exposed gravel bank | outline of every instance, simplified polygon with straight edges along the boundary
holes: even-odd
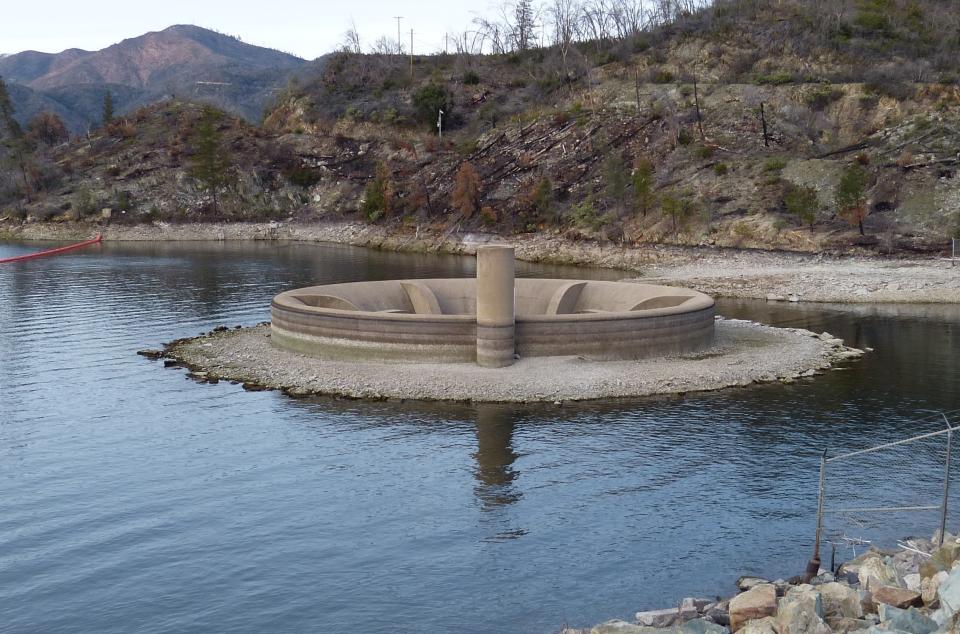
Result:
[[[174,225],[147,225],[98,227],[87,224],[0,224],[0,238],[75,240],[88,238],[96,231],[101,231],[106,241],[277,240],[336,243],[395,251],[473,254],[479,245],[492,241],[514,244],[518,259],[536,262],[598,266],[631,271],[643,277],[644,281],[691,287],[714,296],[802,301],[852,303],[896,302],[901,303],[960,303],[960,265],[953,269],[948,261],[932,258],[883,258],[866,255],[832,255],[656,245],[621,246],[569,240],[553,234],[529,234],[503,237],[486,234],[443,233],[412,227],[377,225],[348,221],[326,221],[311,223],[217,223]]]
[[[842,341],[826,333],[819,335],[800,329],[781,329],[739,320],[717,320],[716,343],[707,351],[695,354],[639,361],[593,362],[577,357],[547,357],[522,359],[509,368],[492,370],[469,364],[401,364],[328,361],[284,351],[271,346],[268,326],[219,331],[169,344],[161,356],[189,367],[195,379],[206,381],[230,380],[243,382],[248,389],[279,389],[293,396],[334,395],[359,398],[512,402],[580,400],[682,393],[777,381],[791,382],[803,377],[811,377],[836,363],[858,357],[863,352],[843,346]]]
[[[796,301],[852,303],[960,303],[960,263],[954,269],[949,261],[930,259],[920,260],[886,259],[859,257],[832,258],[812,255],[737,251],[713,251],[688,252],[689,261],[678,260],[648,268],[643,282],[687,286],[714,296],[767,299],[777,301]]]

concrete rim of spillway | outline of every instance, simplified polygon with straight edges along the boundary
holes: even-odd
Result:
[[[191,377],[202,382],[236,381],[251,389],[276,389],[294,397],[333,396],[368,399],[494,402],[548,402],[618,398],[696,392],[762,383],[806,381],[840,363],[851,361],[864,352],[844,345],[841,340],[826,333],[817,334],[802,329],[778,328],[740,320],[717,319],[715,335],[710,346],[700,351],[638,360],[592,361],[576,356],[520,358],[514,365],[503,368],[482,368],[473,363],[403,363],[332,360],[296,353],[272,345],[270,325],[222,331],[169,343],[162,356],[189,369]]]
[[[591,361],[627,360],[693,352],[709,348],[714,332],[715,300],[692,289],[637,283],[559,279],[524,278],[513,280],[512,267],[501,281],[505,292],[498,298],[495,288],[484,287],[484,277],[479,270],[477,278],[416,279],[355,282],[308,287],[279,293],[271,303],[273,343],[287,350],[326,359],[420,363],[476,362],[489,367],[503,367],[512,363],[515,353],[521,358],[567,356],[582,356]],[[512,250],[505,261],[512,264]]]

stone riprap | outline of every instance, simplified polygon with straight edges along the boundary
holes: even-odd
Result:
[[[742,577],[737,584],[740,592],[728,601],[711,603],[686,597],[677,607],[636,613],[635,622],[611,620],[591,628],[562,630],[562,634],[681,634],[697,632],[752,634],[955,634],[960,631],[960,541],[948,534],[940,548],[930,539],[904,539],[909,550],[887,551],[872,549],[840,567],[836,576],[823,570],[808,584],[798,579],[769,581],[754,577]],[[917,592],[906,587],[907,579],[918,576],[923,587],[930,581],[933,588],[921,598]],[[889,581],[892,585],[877,585],[877,578]],[[696,610],[684,609],[694,605]]]
[[[206,381],[231,380],[244,383],[248,388],[279,389],[293,396],[328,395],[379,399],[383,398],[499,402],[565,401],[684,393],[763,383],[805,381],[836,364],[857,358],[864,352],[843,346],[842,341],[827,333],[816,334],[802,329],[776,328],[746,321],[718,319],[713,344],[704,351],[639,360],[591,361],[579,356],[522,357],[509,367],[489,369],[470,363],[425,363],[369,362],[322,358],[285,350],[271,344],[272,334],[268,325],[233,330],[223,329],[200,337],[172,342],[161,354],[171,364],[183,364],[192,370],[195,378]]]

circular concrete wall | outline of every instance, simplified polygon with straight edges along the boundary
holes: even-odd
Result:
[[[477,360],[477,280],[468,278],[361,282],[303,288],[278,294],[272,301],[272,342],[281,348],[331,359],[390,360],[409,362],[468,362]],[[709,296],[688,289],[632,283],[543,279],[516,279],[515,284],[515,348],[520,357],[579,355],[592,360],[635,359],[701,350],[711,343],[714,330],[714,301]]]

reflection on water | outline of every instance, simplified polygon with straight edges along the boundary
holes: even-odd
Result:
[[[476,411],[476,426],[477,450],[474,456],[477,463],[476,474],[478,483],[477,495],[486,508],[490,509],[516,502],[522,494],[511,487],[518,474],[512,467],[518,456],[513,450],[512,441],[515,424],[514,408],[508,406],[491,404],[478,404]]]
[[[285,398],[278,393],[249,393],[231,384],[200,385],[135,355],[134,351],[224,324],[253,324],[268,318],[270,297],[291,287],[366,279],[473,275],[472,258],[400,255],[340,247],[276,243],[186,244],[121,244],[0,268],[0,544],[0,617],[3,631],[294,631],[551,632],[564,623],[583,625],[675,603],[680,596],[726,594],[739,574],[787,576],[800,572],[810,555],[819,453],[826,447],[837,453],[927,430],[936,424],[914,421],[919,411],[960,409],[960,318],[955,307],[841,307],[722,301],[721,313],[838,334],[850,344],[875,348],[864,360],[812,380],[706,394],[626,401],[512,406]],[[894,467],[868,463],[856,481],[863,494],[921,499],[937,495],[935,453],[898,454]],[[937,518],[888,516],[877,541],[933,531]],[[618,278],[621,274],[518,264],[523,275]],[[0,245],[0,257],[29,249],[20,245]]]

